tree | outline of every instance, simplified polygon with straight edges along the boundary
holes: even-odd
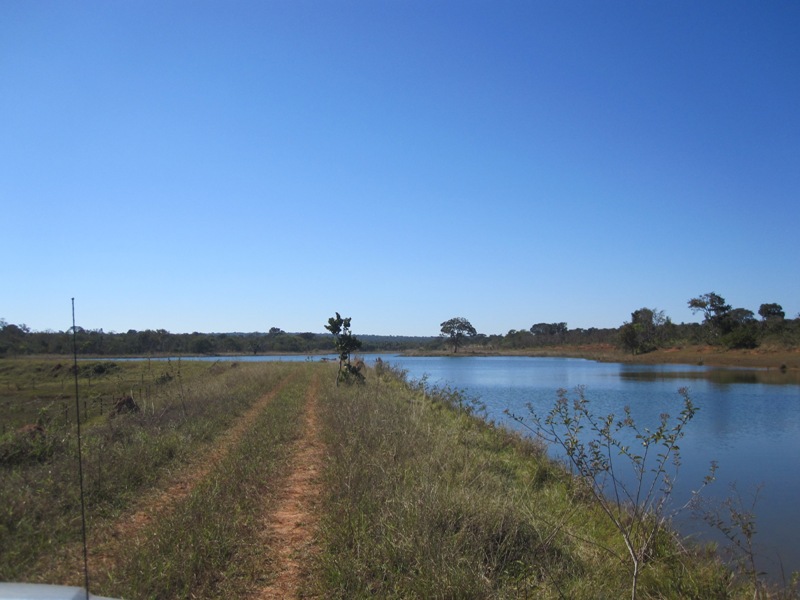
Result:
[[[761,329],[766,332],[772,333],[776,333],[787,330],[787,322],[785,319],[785,313],[781,305],[776,303],[767,303],[760,306],[758,313],[762,318]]]
[[[756,321],[753,311],[742,308],[737,308],[732,310],[728,313],[727,317],[732,327],[754,324]]]
[[[535,338],[531,332],[527,330],[521,330],[517,331],[512,329],[507,333],[502,342],[502,346],[509,348],[523,348],[532,346]]]
[[[746,348],[751,349],[757,347],[760,342],[760,328],[752,311],[742,308],[734,308],[726,315],[724,328],[726,332],[721,339],[722,343],[729,348]]]
[[[17,325],[8,323],[3,319],[0,325],[0,355],[11,354],[22,354],[26,353],[26,343],[30,329],[24,324]]]
[[[466,336],[472,337],[477,335],[477,331],[468,320],[462,317],[457,317],[441,323],[441,336],[449,336],[454,349],[454,353],[457,353],[460,342]]]
[[[668,509],[673,490],[673,483],[681,465],[680,444],[687,426],[698,410],[685,387],[679,390],[683,400],[683,408],[675,419],[663,412],[656,427],[642,427],[635,422],[630,407],[625,405],[623,417],[594,413],[581,387],[576,390],[577,398],[569,398],[567,390],[559,389],[557,401],[547,414],[541,415],[529,404],[529,418],[504,411],[513,419],[545,442],[560,447],[582,486],[621,536],[631,565],[631,599],[635,600],[642,571],[657,552],[658,538],[668,523]],[[714,480],[716,466],[713,462],[709,473],[703,480],[703,487]],[[627,469],[633,476],[629,482],[623,473]],[[621,558],[619,554],[607,548],[612,553]]]
[[[689,300],[688,303],[690,309],[694,312],[702,312],[704,316],[704,321],[710,322],[723,317],[731,310],[731,306],[726,303],[724,298],[713,292],[711,292]]]
[[[563,342],[564,338],[568,331],[567,322],[558,322],[556,323],[537,323],[531,326],[529,331],[536,337],[538,343],[559,343]]]
[[[361,367],[352,365],[350,359],[351,353],[361,348],[362,343],[351,333],[350,328],[351,318],[342,318],[337,311],[334,317],[329,318],[328,323],[325,328],[333,334],[335,346],[339,357],[339,368],[337,374],[337,386],[342,381],[346,383],[356,382],[357,383],[363,383],[365,377],[361,371]]]
[[[547,336],[562,335],[566,333],[568,329],[566,322],[560,322],[558,323],[537,323],[531,326],[530,332],[535,335],[543,335]]]
[[[783,321],[785,317],[785,313],[781,305],[776,303],[770,303],[761,305],[757,313],[762,317],[762,320],[766,322],[771,321]]]
[[[671,323],[670,319],[664,315],[663,311],[647,308],[641,308],[631,313],[631,321],[624,323],[620,330],[620,341],[623,347],[634,354],[645,353],[655,350],[666,338],[665,331]]]
[[[192,340],[190,346],[192,352],[197,354],[212,355],[215,351],[215,341],[213,337],[195,332],[192,337]]]
[[[695,313],[702,312],[704,316],[704,324],[709,328],[712,339],[730,331],[730,326],[727,317],[731,310],[731,306],[726,303],[724,298],[713,292],[688,300],[688,307]]]

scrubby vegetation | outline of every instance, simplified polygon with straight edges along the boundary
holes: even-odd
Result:
[[[265,534],[267,520],[293,459],[293,443],[303,435],[301,415],[313,396],[325,448],[315,553],[311,553],[299,593],[329,598],[619,598],[631,595],[632,567],[623,531],[628,517],[647,524],[649,516],[618,507],[616,524],[595,495],[561,465],[551,461],[540,444],[484,421],[480,405],[452,389],[429,389],[381,361],[367,373],[365,385],[336,385],[336,366],[328,362],[232,363],[96,362],[81,365],[81,391],[89,390],[87,373],[97,394],[125,391],[138,408],[90,414],[84,424],[84,465],[94,593],[130,598],[250,597],[274,577],[280,541]],[[41,421],[49,451],[22,449],[4,453],[0,466],[0,579],[80,584],[80,535],[73,413],[68,421]],[[712,548],[686,547],[667,526],[659,525],[637,555],[635,593],[638,598],[749,598],[767,592],[756,579],[738,576],[721,563]],[[3,403],[26,419],[41,413],[38,396],[61,388],[56,361],[14,360],[3,364]],[[18,426],[4,433],[3,445],[10,440],[21,433]],[[798,597],[790,588],[774,598]]]
[[[288,466],[292,442],[298,435],[305,392],[312,378],[307,367],[295,365],[294,370],[303,370],[303,376],[292,381],[273,398],[249,425],[242,438],[221,462],[217,464],[173,510],[128,541],[127,557],[118,570],[108,574],[104,587],[112,594],[127,598],[248,598],[268,573],[263,564],[273,558],[276,542],[264,537],[262,516],[269,511],[275,501],[277,485]]]
[[[601,345],[618,348],[632,355],[641,355],[661,348],[706,345],[722,349],[800,349],[800,317],[787,318],[781,304],[762,303],[757,312],[759,319],[752,310],[732,307],[718,294],[711,292],[689,300],[689,307],[704,318],[701,323],[675,323],[660,309],[643,307],[632,312],[630,320],[615,328],[569,328],[566,322],[538,322],[529,327],[497,334],[479,333],[466,318],[458,317],[441,323],[441,336],[423,336],[359,335],[362,352],[457,352],[459,348],[468,353],[546,352],[557,348],[563,354],[590,346]],[[331,353],[333,335],[309,332],[289,333],[273,326],[268,332],[175,334],[163,329],[117,333],[77,328],[77,350],[80,355],[99,356],[127,356],[318,353]],[[15,325],[0,318],[0,357],[33,355],[72,354],[72,332],[33,331],[24,324]]]
[[[346,598],[376,597],[389,598],[467,597],[474,598],[620,598],[631,595],[631,568],[623,538],[592,495],[560,466],[549,461],[540,445],[474,417],[473,406],[453,390],[425,390],[423,386],[409,383],[388,370],[367,388],[331,389],[323,404],[330,458],[325,487],[329,491],[323,519],[320,591],[325,597]],[[751,598],[751,590],[720,564],[711,550],[685,548],[669,529],[659,528],[640,560],[647,565],[638,576],[638,598]]]
[[[309,332],[290,333],[273,326],[268,332],[230,333],[172,333],[164,329],[120,332],[108,332],[101,330],[89,330],[77,327],[77,353],[82,356],[100,356],[117,357],[121,356],[206,355],[232,354],[243,355],[302,353],[308,354],[331,353],[333,335]],[[31,355],[71,355],[73,351],[71,331],[33,331],[24,324],[14,325],[0,318],[0,358]],[[400,351],[427,345],[436,338],[383,335],[359,335],[363,351]]]
[[[96,526],[119,515],[168,471],[183,464],[200,448],[212,442],[253,401],[289,373],[275,365],[196,364],[153,364],[146,362],[120,363],[98,375],[91,363],[80,370],[96,374],[92,379],[80,379],[82,397],[104,398],[104,402],[81,404],[86,499],[90,521]],[[0,580],[50,579],[49,563],[69,545],[78,541],[81,533],[76,520],[79,505],[75,421],[75,399],[61,390],[62,377],[73,378],[68,369],[53,361],[18,361],[2,364],[3,433],[0,442]],[[132,393],[137,410],[118,412],[113,410],[113,399]],[[36,417],[34,434],[24,423]]]

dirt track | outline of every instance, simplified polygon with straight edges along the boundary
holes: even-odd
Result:
[[[263,573],[257,578],[265,584],[247,597],[266,599],[278,598],[312,597],[309,584],[316,545],[317,513],[321,491],[319,478],[323,465],[323,446],[320,438],[317,414],[320,381],[318,376],[313,378],[305,395],[301,434],[289,450],[290,469],[278,482],[277,498],[262,518],[263,530],[256,537],[264,547]],[[254,422],[270,403],[292,381],[290,376],[258,400],[206,449],[157,489],[143,496],[120,518],[96,529],[89,537],[89,567],[92,574],[92,586],[104,587],[114,581],[113,573],[126,561],[126,547],[148,533],[148,525],[166,517],[221,463],[240,442]],[[47,559],[46,571],[61,583],[81,586],[82,552],[72,544],[57,555]]]
[[[99,582],[113,579],[113,572],[125,555],[123,545],[128,544],[143,532],[148,524],[169,514],[229,453],[237,445],[252,423],[268,404],[289,382],[291,378],[287,378],[259,399],[243,414],[203,453],[198,455],[162,486],[141,497],[131,509],[118,520],[99,529],[90,536],[88,545],[90,549],[88,559],[93,581]],[[55,575],[58,581],[73,585],[82,585],[84,581],[75,574],[82,572],[82,553],[71,544],[57,556],[50,559],[53,563],[47,572]]]
[[[303,432],[291,452],[293,468],[286,479],[285,484],[278,496],[276,508],[265,519],[265,533],[270,547],[277,549],[277,561],[273,570],[277,576],[252,597],[264,600],[275,598],[298,598],[302,592],[305,597],[310,597],[305,585],[309,579],[313,555],[316,551],[315,536],[317,528],[317,508],[321,493],[320,475],[323,462],[323,447],[320,439],[317,412],[319,389],[319,379],[315,378],[307,393]]]

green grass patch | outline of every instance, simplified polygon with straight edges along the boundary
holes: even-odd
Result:
[[[140,411],[133,413],[97,416],[83,426],[84,484],[90,534],[124,512],[133,501],[155,485],[172,469],[179,469],[192,454],[210,443],[262,394],[276,385],[289,372],[272,364],[228,366],[224,368],[203,363],[184,365],[169,382],[154,383],[160,373],[144,363],[125,363],[121,371],[107,373],[106,377],[121,377],[127,384],[134,376],[141,382],[145,373],[150,372],[153,380],[145,380],[141,393],[135,393]],[[48,446],[44,452],[18,447],[22,442],[17,432],[8,432],[0,441],[0,496],[0,580],[58,581],[57,558],[65,546],[79,541],[81,533],[76,431],[73,419],[71,424],[45,423],[44,432],[30,443]],[[23,373],[42,372],[36,364],[16,366]],[[145,387],[152,385],[149,395]]]
[[[302,594],[328,598],[630,598],[631,570],[622,539],[585,490],[535,442],[479,419],[459,394],[446,390],[431,394],[384,367],[382,376],[371,370],[364,386],[335,385],[335,370],[331,365],[300,363],[219,364],[199,363],[167,371],[142,363],[115,368],[104,364],[94,386],[139,380],[139,412],[92,416],[85,426],[85,472],[91,537],[126,516],[147,491],[163,485],[169,473],[186,467],[188,457],[211,446],[257,398],[270,390],[279,390],[219,464],[157,520],[115,546],[114,567],[94,576],[93,593],[128,598],[245,598],[275,577],[276,542],[265,534],[267,518],[290,466],[292,443],[299,436],[305,395],[319,377],[320,422],[326,449],[319,527],[320,550]],[[76,546],[80,536],[74,425],[50,426],[44,428],[52,447],[0,463],[0,579],[61,582],[57,557],[63,546]],[[666,529],[652,547],[639,583],[639,598],[753,598],[753,592],[724,568],[712,550],[687,547]],[[22,365],[15,378],[25,381],[37,367]]]
[[[326,512],[322,524],[323,551],[319,559],[319,594],[335,598],[630,598],[630,572],[621,538],[597,508],[561,466],[548,460],[540,446],[512,432],[489,425],[469,413],[462,401],[451,392],[424,396],[420,387],[387,377],[364,387],[331,388],[323,403],[325,429],[330,459],[326,474]],[[715,557],[685,549],[667,533],[658,542],[640,583],[638,598],[737,598],[728,572]]]
[[[168,516],[143,532],[132,544],[126,564],[104,588],[104,593],[127,598],[246,598],[268,571],[264,567],[274,549],[265,546],[263,515],[269,511],[275,498],[276,485],[287,468],[291,443],[299,434],[303,404],[309,381],[309,368],[295,365],[294,369],[304,369],[307,376],[288,385],[271,401],[246,433],[238,447]]]

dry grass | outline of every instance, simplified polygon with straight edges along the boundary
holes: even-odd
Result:
[[[466,356],[501,355],[518,356],[584,358],[604,362],[619,362],[637,364],[673,364],[700,365],[746,369],[767,369],[800,372],[800,349],[790,349],[766,345],[752,350],[724,350],[718,347],[703,345],[691,345],[659,349],[645,354],[633,355],[609,344],[551,346],[498,352],[488,351],[478,346],[464,349],[459,355]],[[451,355],[448,351],[423,353],[427,355]]]
[[[548,461],[540,447],[505,430],[495,428],[471,416],[453,392],[425,397],[419,388],[390,379],[372,380],[369,386],[331,390],[323,406],[323,420],[330,452],[326,480],[327,499],[322,523],[323,549],[320,560],[320,595],[335,598],[629,598],[631,578],[622,541],[600,510],[564,470]],[[669,534],[659,537],[640,584],[640,598],[741,598],[731,583],[729,574],[714,557],[683,549]]]

